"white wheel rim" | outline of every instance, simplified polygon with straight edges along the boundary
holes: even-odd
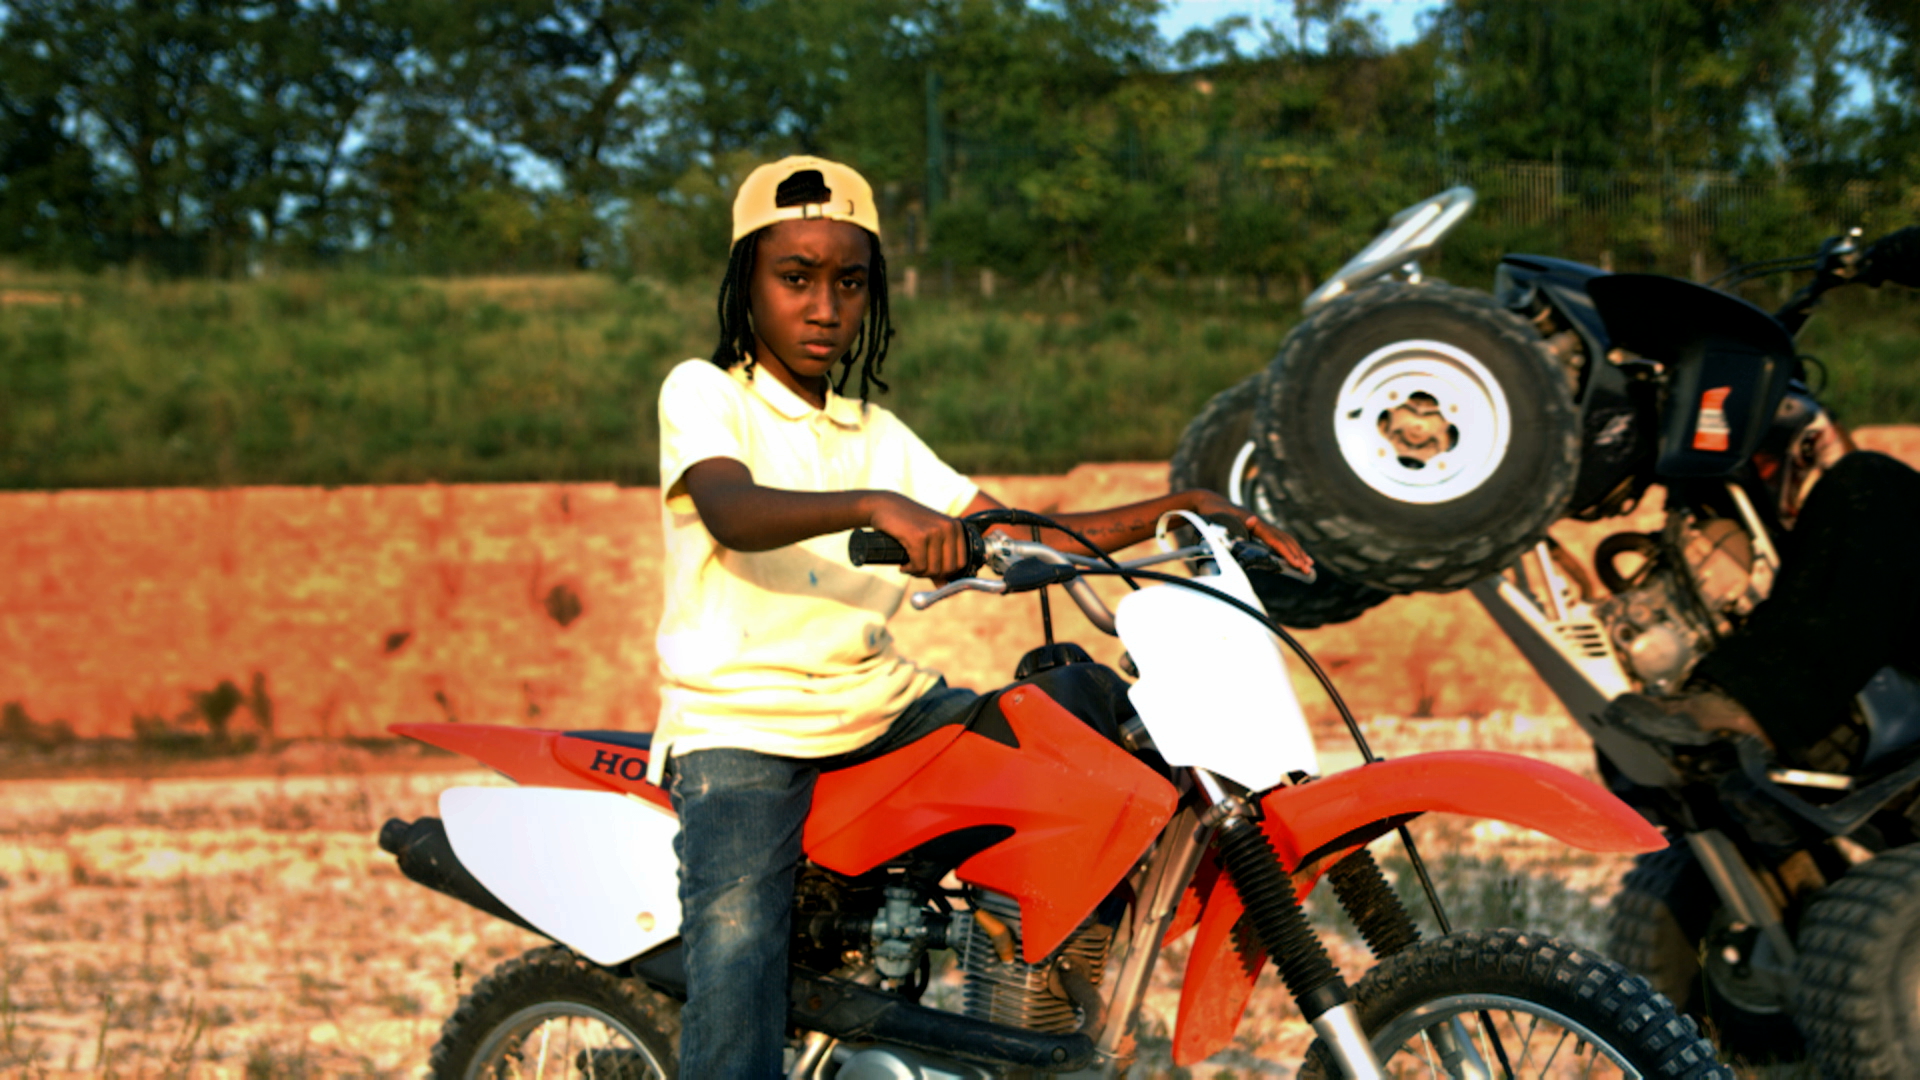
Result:
[[[502,1075],[501,1069],[510,1065],[514,1076],[534,1078],[587,1075],[576,1069],[580,1054],[611,1053],[640,1060],[650,1076],[665,1077],[665,1070],[636,1032],[622,1020],[592,1005],[562,1000],[539,1002],[517,1011],[489,1032],[465,1073],[472,1080]],[[572,1021],[584,1021],[586,1032],[578,1032]],[[592,1065],[593,1057],[587,1057],[589,1071],[598,1072]],[[557,1036],[553,1024],[560,1024]]]
[[[1240,447],[1233,461],[1229,471],[1226,494],[1230,501],[1240,506],[1247,507],[1252,506],[1252,492],[1248,490],[1249,469],[1254,451],[1254,444],[1250,439]]]
[[[1259,471],[1253,460],[1255,445],[1250,439],[1240,447],[1230,467],[1224,494],[1236,505],[1249,509],[1269,522],[1280,525],[1279,519],[1274,513],[1269,499],[1265,492],[1255,480]]]
[[[1427,505],[1458,499],[1483,486],[1504,462],[1513,427],[1507,397],[1489,371],[1470,354],[1448,343],[1429,340],[1406,340],[1377,349],[1359,362],[1345,380],[1335,401],[1334,427],[1339,450],[1348,467],[1367,487],[1398,502]]]
[[[1645,1080],[1645,1075],[1629,1062],[1622,1051],[1597,1036],[1595,1032],[1557,1010],[1540,1003],[1508,995],[1480,993],[1458,993],[1428,1001],[1393,1019],[1384,1029],[1372,1035],[1372,1046],[1392,1076],[1414,1076],[1421,1065],[1435,1059],[1427,1033],[1447,1020],[1462,1019],[1488,1064],[1498,1060],[1480,1027],[1479,1015],[1507,1017],[1502,1036],[1517,1075],[1548,1077],[1601,1075],[1630,1080]],[[1538,1028],[1542,1021],[1561,1032],[1559,1037]],[[1425,1075],[1446,1076],[1446,1070],[1429,1067]],[[1609,1068],[1594,1072],[1603,1060]]]

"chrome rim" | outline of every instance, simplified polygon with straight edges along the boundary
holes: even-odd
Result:
[[[1410,339],[1379,348],[1356,364],[1342,385],[1335,402],[1334,429],[1341,456],[1358,479],[1369,488],[1397,502],[1433,505],[1461,497],[1485,485],[1505,459],[1512,431],[1512,416],[1505,394],[1485,366],[1468,353],[1446,342]]]
[[[667,1072],[630,1026],[603,1010],[577,1002],[551,1001],[535,1004],[513,1014],[491,1031],[465,1073],[467,1080],[528,1080],[566,1077],[593,1080],[664,1080]]]
[[[1240,447],[1230,467],[1225,494],[1233,504],[1250,508],[1258,494],[1251,482],[1257,471],[1253,463],[1254,444],[1250,439]]]
[[[1644,1074],[1630,1064],[1623,1054],[1577,1021],[1539,1002],[1494,994],[1456,994],[1432,1000],[1396,1018],[1373,1037],[1373,1045],[1389,1078],[1476,1076],[1472,1065],[1447,1064],[1446,1043],[1451,1034],[1463,1031],[1471,1038],[1474,1054],[1490,1071],[1478,1075],[1504,1076],[1494,1044],[1483,1025],[1480,1014],[1487,1013],[1516,1078],[1644,1078]]]

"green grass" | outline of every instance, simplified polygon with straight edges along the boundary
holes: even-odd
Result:
[[[656,481],[656,386],[673,363],[710,352],[714,331],[709,283],[670,286],[587,275],[439,280],[349,273],[285,275],[254,282],[154,282],[133,276],[32,275],[0,269],[0,489],[571,480]],[[896,298],[897,339],[885,373],[894,390],[880,398],[961,470],[980,473],[1056,472],[1086,461],[1165,459],[1206,397],[1263,366],[1297,317],[1295,299],[1164,287],[1106,298]],[[1839,295],[1809,328],[1803,343],[1833,374],[1827,399],[1850,424],[1920,420],[1920,306],[1910,293]]]
[[[1854,288],[1832,295],[1816,311],[1797,341],[1803,354],[1818,358],[1827,370],[1828,386],[1818,395],[1843,423],[1854,425],[1920,422],[1920,293],[1888,287],[1876,291]],[[1820,387],[1818,371],[1813,374],[1814,386]]]

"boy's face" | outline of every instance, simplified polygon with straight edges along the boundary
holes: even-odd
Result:
[[[823,402],[828,371],[849,351],[858,333],[869,303],[868,272],[873,250],[868,234],[860,227],[844,222],[817,219],[780,222],[768,228],[759,238],[749,295],[756,341],[756,360],[788,386],[817,405]]]

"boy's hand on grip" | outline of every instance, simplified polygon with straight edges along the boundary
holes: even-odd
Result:
[[[1289,534],[1276,528],[1258,516],[1211,492],[1201,492],[1199,513],[1210,518],[1223,513],[1243,523],[1250,536],[1270,548],[1283,561],[1304,575],[1313,576],[1314,562],[1301,545]]]
[[[959,575],[968,568],[970,549],[964,525],[959,520],[936,512],[902,496],[888,494],[882,498],[868,521],[870,527],[895,539],[907,551],[907,561],[901,568],[910,575],[929,578],[939,581]]]

